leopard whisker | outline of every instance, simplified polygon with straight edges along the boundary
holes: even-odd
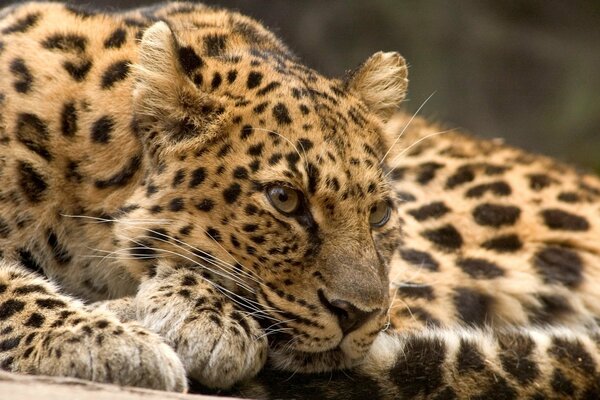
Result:
[[[236,270],[234,266],[214,256],[207,253],[171,236],[163,234],[164,233],[152,230],[147,230],[154,234],[164,236],[172,240],[183,244],[191,248],[196,251],[200,252],[211,258],[220,262],[231,268],[232,270]],[[139,221],[145,223],[161,223],[164,221],[173,222],[173,220],[161,219],[147,219],[143,220],[137,219],[139,220],[129,220],[126,222],[118,220],[120,223],[124,223],[130,225],[137,225],[136,222]],[[65,214],[64,216],[78,218],[84,218],[96,220],[100,223],[107,222],[116,222],[118,219],[113,219],[103,218],[81,215],[73,215],[75,216]],[[259,284],[263,284],[255,278],[243,270],[238,271]],[[225,249],[219,245],[225,251],[237,262],[233,256]],[[202,259],[205,261],[209,261],[208,259]]]
[[[247,304],[243,304],[243,302],[252,304],[252,300],[243,297],[236,294],[216,283],[200,275],[203,280],[210,284],[218,290],[225,296],[235,303],[239,305],[244,307],[248,307],[253,310],[258,312],[262,311]],[[178,256],[183,258],[203,268],[207,269],[212,272],[214,272],[209,268],[201,264],[190,258],[175,252],[170,251],[165,249],[155,248],[150,247],[138,242],[134,239],[128,238],[123,238],[121,239],[129,240],[141,246],[142,249],[150,249],[154,251],[166,253]],[[233,297],[237,297],[241,299],[242,303]],[[270,316],[264,311],[269,318]]]
[[[433,137],[456,130],[457,129],[453,128],[447,130],[435,132],[427,135],[419,139],[407,147],[403,149],[400,153],[395,156],[392,161],[394,164],[390,169],[384,176],[386,178],[391,174],[393,170],[401,161],[400,157],[412,148],[422,142]]]
[[[192,252],[178,245],[171,243],[171,241],[165,239],[154,237],[150,237],[145,235],[139,237],[147,238],[171,244],[177,248],[187,252],[193,256],[214,266],[221,269],[222,273],[218,272],[211,269],[211,271],[218,275],[231,280],[238,284],[243,288],[249,292],[254,293],[255,291],[243,281],[232,273],[224,268],[213,260],[214,257],[203,257]]]
[[[396,138],[395,140],[386,152],[380,161],[380,164],[382,164],[388,155],[403,135],[414,119],[429,100],[433,97],[436,92],[437,91],[434,91],[423,101],[419,107],[406,124],[400,133]]]

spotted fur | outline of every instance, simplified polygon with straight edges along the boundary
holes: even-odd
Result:
[[[387,160],[386,175],[391,179],[399,215],[397,228],[402,230],[402,239],[387,240],[386,235],[375,237],[390,260],[390,288],[392,300],[389,312],[389,328],[378,337],[364,363],[352,370],[316,375],[296,375],[267,368],[253,381],[242,386],[234,394],[246,397],[270,399],[364,399],[464,399],[591,399],[600,396],[600,343],[598,285],[600,259],[597,249],[600,180],[550,159],[530,154],[495,141],[483,141],[459,132],[439,134],[445,128],[405,114],[397,114],[388,125],[391,144],[401,135]]]
[[[255,375],[266,361],[268,347],[275,364],[296,370],[295,359],[305,359],[299,369],[308,372],[349,367],[361,362],[383,324],[389,302],[387,268],[373,241],[369,217],[374,205],[391,202],[391,193],[378,162],[385,152],[381,126],[406,93],[406,64],[397,53],[377,53],[345,79],[327,79],[301,64],[277,38],[254,20],[230,11],[188,3],[165,4],[114,15],[56,3],[29,3],[5,9],[0,22],[0,247],[4,260],[0,277],[0,363],[5,370],[73,376],[101,381],[182,391],[186,387],[184,373],[208,387],[224,388]],[[278,211],[265,195],[274,186],[294,188],[301,205],[291,214]],[[104,315],[112,329],[131,333],[124,341],[96,328],[96,315]],[[151,346],[135,335],[145,329],[158,333],[166,345]],[[77,349],[86,354],[93,347],[85,367],[69,363]],[[37,292],[42,276],[56,285]],[[130,355],[133,360],[123,371],[124,359],[114,354]],[[89,307],[59,293],[82,299]],[[389,225],[376,231],[395,233]],[[54,335],[66,335],[64,340],[53,341]]]
[[[179,391],[187,389],[186,375],[208,388],[234,388],[232,393],[261,398],[569,398],[598,397],[598,333],[596,223],[600,181],[553,161],[491,142],[453,133],[426,138],[442,128],[400,114],[387,122],[406,92],[406,65],[397,53],[377,53],[343,80],[327,79],[301,64],[276,37],[255,21],[232,12],[189,3],[174,3],[114,14],[54,3],[27,3],[0,11],[0,248],[0,367],[14,372],[73,376],[98,381]],[[275,185],[292,187],[301,194],[301,207],[290,216],[279,212],[265,195]],[[387,225],[369,226],[369,213],[381,202],[395,204]]]

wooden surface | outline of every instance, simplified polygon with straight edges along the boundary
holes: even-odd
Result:
[[[220,397],[180,394],[102,384],[69,378],[60,378],[52,377],[19,375],[0,371],[0,400],[30,400],[34,399],[55,400],[79,399],[88,400],[186,400],[206,400],[225,399]]]

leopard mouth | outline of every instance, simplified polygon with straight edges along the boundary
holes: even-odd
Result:
[[[337,339],[330,341],[331,345],[326,348],[321,347],[308,350],[296,348],[291,344],[294,343],[294,335],[283,332],[275,332],[268,336],[269,344],[269,364],[274,368],[278,370],[291,371],[305,373],[315,373],[328,372],[336,370],[351,368],[361,363],[368,353],[370,346],[358,347],[355,344],[356,335],[349,334]],[[362,342],[368,341],[363,338]]]
[[[342,348],[341,344],[329,350],[318,352],[309,352],[287,349],[281,346],[270,347],[269,354],[269,363],[276,369],[286,371],[291,371],[303,373],[319,373],[354,367],[364,360],[367,352],[359,357],[350,357]]]

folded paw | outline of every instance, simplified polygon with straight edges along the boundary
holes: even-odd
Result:
[[[186,366],[189,376],[208,387],[227,388],[238,382],[248,379],[256,375],[265,364],[267,355],[267,339],[259,325],[253,318],[244,315],[239,311],[233,309],[230,313],[220,314],[213,312],[205,312],[188,319],[182,328],[178,340],[174,345],[175,349]]]
[[[11,369],[17,372],[24,372],[35,374],[72,377],[106,383],[181,392],[187,390],[187,383],[185,370],[176,353],[157,335],[136,324],[122,324],[115,320],[99,317],[78,321],[74,319],[75,326],[50,329],[33,333],[22,339],[21,352],[15,358]]]
[[[218,388],[227,388],[238,382],[254,376],[264,365],[267,355],[267,339],[259,325],[252,317],[236,309],[231,301],[210,284],[185,271],[170,271],[158,274],[156,278],[143,283],[135,299],[137,316],[142,325],[159,334],[178,354],[189,376],[207,387]]]

